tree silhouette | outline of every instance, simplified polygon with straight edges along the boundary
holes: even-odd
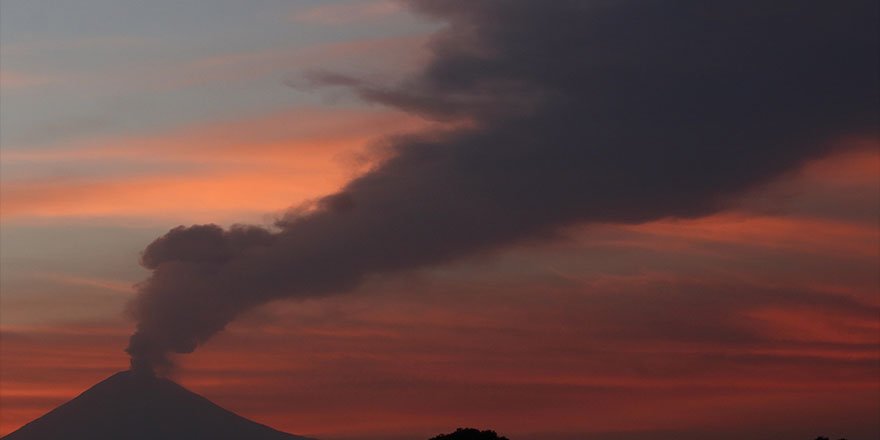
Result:
[[[429,440],[510,440],[507,438],[499,435],[494,431],[488,430],[482,431],[472,428],[458,428],[455,432],[448,434],[442,434],[432,438]]]

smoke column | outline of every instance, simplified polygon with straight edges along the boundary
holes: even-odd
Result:
[[[431,41],[432,58],[422,72],[389,88],[330,72],[313,72],[309,77],[314,86],[344,86],[363,99],[436,119],[469,121],[459,129],[392,139],[392,157],[336,192],[315,202],[311,209],[291,211],[272,227],[200,225],[174,228],[144,249],[141,263],[151,271],[129,308],[138,325],[128,347],[134,369],[149,370],[168,366],[168,353],[190,353],[244,311],[274,299],[311,297],[350,291],[371,275],[385,275],[436,265],[521,241],[552,237],[562,227],[585,222],[643,222],[665,217],[695,217],[723,209],[731,198],[808,160],[830,153],[836,139],[850,135],[878,136],[878,6],[876,1],[639,1],[427,0],[408,3],[415,12],[448,23]]]

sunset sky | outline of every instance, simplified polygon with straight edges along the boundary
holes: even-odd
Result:
[[[329,440],[419,440],[463,426],[493,429],[515,440],[812,439],[819,435],[865,440],[880,437],[880,153],[877,128],[835,131],[848,116],[877,115],[877,82],[866,92],[875,107],[844,114],[835,110],[833,127],[820,131],[822,113],[795,114],[772,104],[758,110],[773,128],[757,128],[735,107],[719,116],[742,119],[741,129],[717,134],[747,158],[730,166],[748,169],[768,156],[768,167],[733,178],[694,177],[704,162],[677,162],[655,179],[682,183],[660,187],[639,177],[643,166],[612,172],[584,169],[596,194],[576,188],[547,197],[548,211],[580,197],[598,208],[536,221],[496,240],[478,241],[466,251],[425,257],[426,264],[369,271],[355,286],[282,298],[280,293],[251,306],[192,354],[174,356],[173,380],[236,413],[284,431]],[[574,58],[550,57],[511,75],[514,81],[486,81],[464,92],[435,78],[441,64],[453,32],[481,56],[486,36],[468,28],[503,29],[507,15],[468,13],[467,1],[428,2],[417,7],[393,0],[232,1],[0,0],[0,241],[0,331],[0,436],[12,431],[130,364],[125,348],[136,324],[126,311],[151,269],[139,264],[147,245],[179,224],[269,225],[306,209],[333,211],[315,200],[341,190],[357,176],[381,174],[394,154],[420,146],[408,136],[508,127],[501,107],[540,113],[544,100],[532,105],[531,83]],[[600,70],[602,60],[651,66],[655,59],[627,59],[624,39],[608,48],[571,45]],[[639,130],[690,139],[669,128],[671,117],[650,125],[635,117],[616,132],[636,143],[647,138]],[[607,98],[602,73],[594,77],[600,103],[620,103],[601,127],[629,104],[653,112],[652,96]],[[532,218],[531,192],[551,170],[522,174],[524,217]],[[822,143],[822,147],[748,153],[784,138],[790,142]],[[851,55],[876,69],[875,54],[856,49]],[[428,192],[412,203],[441,204],[447,199]],[[657,18],[649,10],[631,23],[649,28]],[[400,83],[410,95],[368,86]],[[480,203],[473,222],[495,219]],[[560,127],[559,111],[548,115],[547,127]],[[492,166],[522,170],[505,158]],[[571,115],[573,127],[594,114]],[[674,96],[714,94],[698,88]],[[649,157],[650,150],[633,148],[631,156]],[[525,42],[516,59],[529,61]],[[551,77],[564,93],[570,83]]]

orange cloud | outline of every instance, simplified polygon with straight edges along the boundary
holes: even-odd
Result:
[[[132,294],[134,291],[133,283],[117,280],[57,273],[44,273],[37,276],[47,279],[66,285],[75,286],[80,286],[94,288],[103,291],[122,294]]]
[[[345,179],[343,173],[305,173],[295,174],[288,171],[268,172],[212,173],[200,176],[162,176],[90,182],[58,180],[38,183],[8,183],[4,184],[2,216],[6,219],[20,217],[133,217],[187,219],[191,221],[234,220],[238,215],[252,217],[256,214],[265,214],[330,191]]]
[[[712,242],[813,253],[876,257],[880,251],[877,246],[880,241],[880,233],[873,227],[818,219],[778,217],[737,213],[723,213],[707,217],[690,220],[666,220],[624,227],[622,228],[662,239],[667,239],[679,247],[683,243]]]
[[[0,88],[7,91],[30,88],[48,84],[54,81],[53,78],[43,75],[28,74],[11,71],[0,71]]]
[[[880,191],[880,148],[880,139],[872,138],[853,138],[840,141],[846,145],[851,151],[812,161],[804,165],[798,174],[797,178],[799,182],[810,181],[831,184],[843,184],[873,186],[875,190]]]
[[[138,164],[150,166],[148,171],[125,176],[65,177],[5,181],[2,190],[2,218],[127,216],[170,217],[194,221],[235,220],[235,215],[274,212],[332,191],[370,164],[379,152],[370,152],[369,145],[384,135],[427,127],[426,121],[398,113],[338,109],[334,110],[304,109],[271,114],[260,118],[184,128],[168,134],[144,137],[83,141],[68,147],[36,151],[16,149],[3,153],[5,166],[40,167]]]

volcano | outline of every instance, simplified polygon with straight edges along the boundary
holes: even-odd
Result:
[[[310,440],[304,437],[288,434],[249,420],[222,408],[170,380],[150,375],[123,371],[115,374],[87,390],[77,397],[2,438],[4,440],[116,440],[120,439],[141,440],[197,440],[201,439],[236,440]]]

